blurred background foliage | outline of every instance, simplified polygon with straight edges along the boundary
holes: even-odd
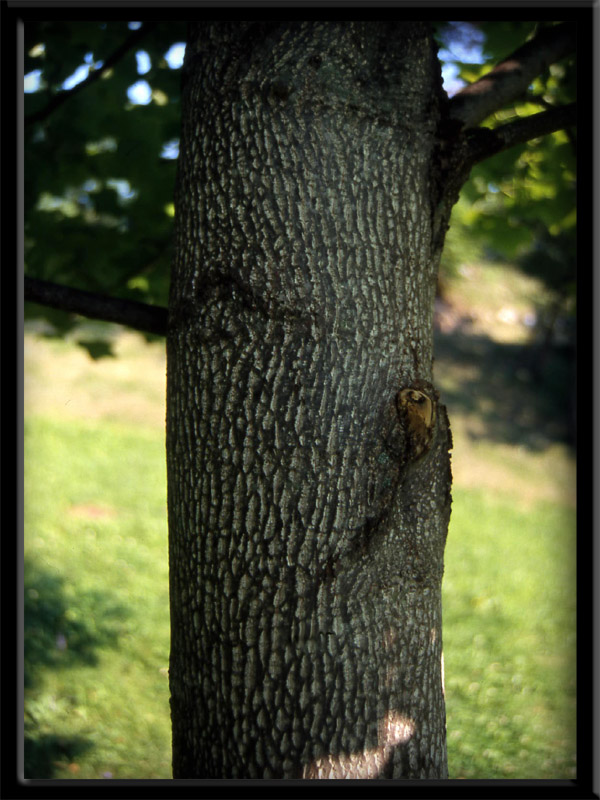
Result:
[[[174,209],[173,203],[180,110],[180,69],[186,32],[186,24],[169,22],[151,26],[130,22],[55,22],[25,24],[25,274],[76,288],[167,306]],[[81,89],[41,120],[27,121],[102,66],[129,38],[147,26],[146,34],[97,80]],[[27,315],[44,318],[60,336],[78,324],[76,316],[27,304]]]
[[[547,290],[535,322],[539,336],[544,342],[553,336],[557,326],[568,327],[574,340],[576,260],[576,131],[569,129],[521,144],[487,159],[474,167],[453,212],[440,272],[440,292],[443,296],[444,283],[464,263],[483,256],[489,261],[515,264],[528,275],[541,279]],[[495,21],[471,23],[437,23],[436,30],[446,87],[450,96],[487,73],[498,63],[545,26],[557,23]],[[576,97],[576,58],[571,55],[547,69],[533,81],[526,96],[490,116],[483,124],[491,129],[515,119],[574,101]]]
[[[162,305],[167,305],[174,211],[173,199],[180,121],[180,72],[186,34],[185,22],[56,22],[30,22],[25,24],[25,274],[82,289]],[[538,322],[544,336],[551,334],[558,318],[575,313],[575,132],[561,131],[502,152],[475,167],[454,210],[442,263],[439,291],[461,264],[482,254],[487,258],[516,263],[525,271],[542,279],[550,290]],[[478,79],[544,26],[553,22],[435,22],[445,85],[450,96],[467,83]],[[484,124],[492,127],[575,99],[575,58],[569,57],[549,68],[533,82],[526,97],[491,116]],[[78,325],[78,317],[27,303],[26,315],[41,317],[52,325],[47,332],[61,335]],[[116,53],[125,49],[120,58],[98,80],[72,92]],[[93,356],[110,353],[109,346],[88,349]],[[45,116],[43,111],[71,92],[71,96]]]

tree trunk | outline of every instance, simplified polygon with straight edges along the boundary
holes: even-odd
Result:
[[[172,646],[170,673],[175,778],[447,778],[442,664],[441,583],[450,504],[449,426],[432,382],[433,302],[444,221],[436,217],[435,141],[442,99],[440,69],[429,27],[423,23],[211,23],[192,26],[184,67],[183,122],[177,195],[177,240],[169,314],[167,435],[170,547]]]

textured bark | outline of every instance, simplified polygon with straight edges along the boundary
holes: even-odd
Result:
[[[446,778],[440,589],[450,504],[449,430],[446,414],[431,383],[433,302],[440,243],[433,230],[438,191],[432,165],[441,96],[439,66],[426,24],[328,23],[212,23],[193,27],[186,55],[183,124],[177,198],[178,235],[169,316],[167,434],[171,583],[172,651],[170,668],[174,778],[367,777]],[[398,403],[398,392],[409,386],[429,398],[430,420],[418,430]]]

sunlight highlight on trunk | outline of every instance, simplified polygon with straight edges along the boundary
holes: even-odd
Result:
[[[378,747],[363,752],[345,755],[329,756],[315,760],[304,769],[302,775],[303,779],[375,779],[381,777],[382,772],[389,762],[394,747],[406,744],[414,734],[416,726],[413,720],[399,713],[390,711],[382,721],[380,725]]]

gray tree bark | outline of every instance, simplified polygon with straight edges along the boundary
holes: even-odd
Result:
[[[437,267],[450,204],[440,204],[435,137],[443,101],[439,65],[429,27],[423,23],[218,23],[193,25],[186,54],[183,118],[177,197],[177,244],[169,312],[167,433],[172,635],[170,674],[175,778],[447,778],[440,591],[450,504],[450,435],[446,413],[432,384],[432,319]]]

